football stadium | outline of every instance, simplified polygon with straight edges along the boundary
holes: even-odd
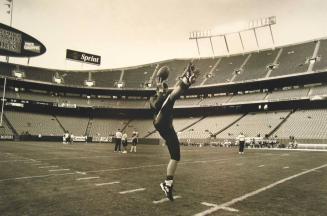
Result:
[[[35,0],[0,0],[0,84],[1,106],[0,133],[0,215],[194,215],[198,216],[211,215],[327,215],[327,30],[325,26],[327,3],[322,0],[307,1],[211,0],[168,1],[96,0],[47,1]]]

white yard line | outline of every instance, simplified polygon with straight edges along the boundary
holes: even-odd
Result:
[[[60,166],[54,165],[50,166],[43,166],[38,168],[55,168]]]
[[[53,170],[47,170],[50,172],[54,172],[63,171],[67,171],[71,169],[55,169]]]
[[[158,204],[170,201],[168,198],[163,198],[163,199],[151,202],[154,204]],[[178,196],[173,196],[174,199],[182,198],[183,197],[176,195]]]
[[[78,181],[83,180],[88,180],[101,178],[98,176],[94,177],[89,177],[79,178],[75,179]]]
[[[234,208],[226,207],[222,207],[221,209],[228,211],[235,212],[237,212],[240,211]],[[217,204],[213,204],[205,202],[200,203],[209,207],[217,207],[218,205]]]
[[[4,163],[15,162],[22,162],[26,161],[26,162],[31,160],[25,159],[16,159],[14,160],[6,160],[0,161],[0,163]]]
[[[165,164],[159,164],[147,165],[132,167],[119,168],[115,168],[99,170],[89,171],[85,171],[85,173],[89,173],[104,172],[116,171],[125,170],[129,170],[145,168],[158,167],[163,166],[167,166],[167,163],[163,163]],[[215,162],[222,162],[227,160],[231,160],[228,158],[224,159],[208,160],[191,161],[183,162],[179,162],[179,165],[186,164],[202,163]]]
[[[50,174],[46,175],[32,176],[26,176],[13,178],[1,179],[0,178],[0,182],[11,181],[15,180],[30,179],[39,178],[52,177],[57,176],[72,175],[77,174],[75,173],[63,173],[59,174]]]
[[[215,206],[209,209],[199,213],[198,213],[193,216],[203,216],[208,215],[217,211],[221,209],[226,209],[226,207],[229,207],[234,204],[242,201],[248,198],[258,194],[274,187],[285,182],[293,179],[306,174],[312,172],[316,171],[325,167],[327,167],[327,164],[325,164],[318,167],[313,168],[299,173],[280,180],[259,189],[246,194],[242,196],[236,198],[228,202],[218,205]]]
[[[146,168],[159,167],[164,166],[164,167],[168,165],[165,163],[163,164],[156,164],[140,166],[132,167],[119,168],[115,168],[100,170],[87,171],[81,172],[77,171],[73,173],[69,173],[70,175],[73,174],[81,174],[85,175],[88,173],[107,172],[119,171],[124,170],[130,170]],[[179,162],[180,165],[186,164],[203,163],[212,163],[222,162],[230,160],[234,160],[236,158],[225,158],[223,159],[209,160],[189,161]],[[12,180],[17,180],[17,178],[10,178],[6,179],[0,179],[0,182]],[[250,157],[246,157],[249,159],[258,158],[262,158],[267,156],[252,156]],[[36,176],[35,178],[45,178],[53,175],[43,175],[41,176]],[[41,168],[55,168],[60,166],[41,166],[43,167],[38,167]],[[27,176],[26,175],[26,179],[34,178],[33,176]],[[275,154],[271,155],[272,156],[279,156],[281,155]],[[23,179],[25,178],[25,177],[19,177]]]
[[[25,161],[27,162],[22,162],[26,164],[31,164],[40,163],[42,161]]]
[[[121,182],[117,181],[116,181],[114,182],[100,183],[95,184],[95,186],[102,186],[115,184],[119,184]]]
[[[124,191],[119,192],[119,194],[125,194],[137,192],[146,190],[146,188],[139,188],[137,189],[136,189]]]
[[[245,150],[264,150],[279,151],[302,151],[317,152],[315,151],[322,152],[326,152],[327,150],[327,149],[295,149],[279,148],[255,148],[255,149],[248,148]]]

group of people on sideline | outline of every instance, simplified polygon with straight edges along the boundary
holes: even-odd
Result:
[[[123,132],[119,129],[118,129],[115,135],[115,147],[114,152],[128,153],[127,152],[128,140],[128,136],[126,132]],[[130,150],[130,152],[136,152],[136,146],[138,142],[138,132],[134,131],[132,133],[131,142],[132,146]]]

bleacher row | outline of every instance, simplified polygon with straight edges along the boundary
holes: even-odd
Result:
[[[253,112],[245,114],[234,114],[214,116],[190,118],[176,118],[174,121],[174,127],[181,139],[202,139],[209,138],[213,136],[220,139],[234,139],[241,131],[248,136],[253,137],[258,135],[265,136],[266,134],[283,139],[287,139],[290,135],[294,136],[298,139],[327,139],[327,109],[313,109],[309,110],[298,110],[294,111],[290,110],[279,111]],[[5,135],[14,134],[13,129],[18,134],[61,136],[66,130],[78,136],[86,135],[94,137],[104,137],[113,135],[118,128],[125,130],[130,136],[133,130],[138,131],[141,138],[145,137],[150,138],[159,138],[158,134],[154,129],[151,119],[125,119],[103,118],[91,118],[76,116],[55,116],[47,114],[41,114],[13,111],[6,111],[4,125],[0,130],[0,135]]]
[[[203,98],[191,97],[193,98],[182,98],[176,101],[175,107],[200,106],[215,106],[225,104],[234,104],[248,102],[265,101],[287,100],[309,98],[316,96],[327,96],[327,85],[316,85],[307,87],[294,89],[278,90],[270,92],[257,92],[232,95],[220,95],[211,97]],[[82,97],[77,95],[56,96],[38,92],[25,92],[21,91],[17,92],[9,89],[6,92],[6,98],[37,101],[46,102],[50,102],[60,104],[66,103],[67,104],[75,104],[78,106],[124,108],[149,108],[148,100],[141,98],[115,99],[111,98],[93,98],[95,97],[87,98],[86,96]],[[4,92],[0,89],[0,95]]]
[[[193,86],[218,84],[232,82],[242,82],[252,80],[316,71],[324,71],[327,67],[327,39],[314,41],[267,50],[236,55],[211,58],[202,58],[193,61],[201,71],[202,75]],[[86,71],[55,70],[50,69],[11,64],[0,62],[0,75],[11,77],[14,71],[19,71],[23,73],[23,78],[31,80],[53,83],[53,76],[63,80],[63,84],[70,86],[84,86],[84,81],[90,78],[95,82],[95,87],[102,87],[113,88],[117,87],[117,83],[124,83],[126,88],[143,88],[149,83],[153,83],[153,78],[159,67],[163,65],[169,66],[171,70],[168,82],[170,86],[173,85],[188,63],[192,59],[176,59],[130,68],[113,69]]]

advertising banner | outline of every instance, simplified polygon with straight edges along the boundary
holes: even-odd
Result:
[[[96,55],[83,52],[67,49],[66,52],[66,59],[70,60],[77,61],[85,63],[94,64],[99,66],[101,63],[101,56]]]
[[[0,23],[0,55],[14,57],[31,57],[38,56],[46,52],[46,49],[44,45],[39,41],[33,37],[17,29],[11,27],[4,24]]]

